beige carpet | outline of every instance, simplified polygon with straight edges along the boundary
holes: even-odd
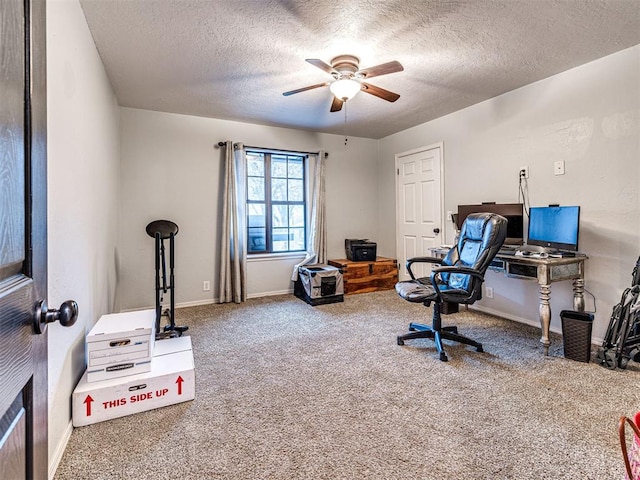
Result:
[[[493,479],[563,479],[600,480],[619,479],[624,471],[617,438],[618,416],[640,410],[640,369],[633,361],[627,370],[615,371],[563,358],[561,338],[553,335],[550,357],[542,357],[538,329],[469,310],[444,317],[445,323],[457,323],[461,332],[484,343],[485,352],[445,342],[450,362],[440,362],[431,340],[415,340],[402,347],[396,345],[396,335],[405,332],[409,321],[430,317],[430,309],[401,300],[393,291],[347,296],[344,303],[312,307],[289,295],[250,300],[243,305],[216,305],[178,309],[178,323],[190,325],[196,368],[196,400],[74,430],[55,479]]]

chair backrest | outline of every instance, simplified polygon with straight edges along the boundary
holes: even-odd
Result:
[[[463,266],[475,269],[483,275],[502,246],[507,234],[507,219],[500,215],[492,213],[475,213],[467,216],[462,226],[458,241],[443,260],[442,264],[452,266]],[[471,294],[474,299],[480,298],[482,282],[468,275],[458,274],[444,274],[440,277],[449,289],[464,290]]]

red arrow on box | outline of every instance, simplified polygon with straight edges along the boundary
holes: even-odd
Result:
[[[91,416],[91,403],[95,400],[89,395],[87,395],[87,396],[83,402],[84,403],[86,404],[86,417]]]
[[[181,395],[182,393],[182,384],[184,381],[182,377],[180,376],[179,376],[176,381],[175,383],[179,384],[178,385],[178,395]]]

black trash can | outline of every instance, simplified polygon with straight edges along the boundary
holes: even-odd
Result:
[[[588,363],[590,360],[592,327],[594,316],[592,313],[582,312],[577,311],[563,310],[560,314],[562,324],[563,344],[565,357],[573,360]]]

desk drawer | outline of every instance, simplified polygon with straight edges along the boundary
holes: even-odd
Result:
[[[570,264],[560,265],[555,265],[550,268],[550,277],[551,282],[560,280],[569,279],[579,278],[580,274],[580,265],[577,263]]]
[[[506,271],[506,263],[503,259],[494,258],[490,263],[489,267],[488,268],[493,271],[502,272]]]
[[[538,278],[537,277],[537,266],[533,265],[526,265],[514,263],[507,263],[507,269],[506,274],[511,277],[534,279]]]

